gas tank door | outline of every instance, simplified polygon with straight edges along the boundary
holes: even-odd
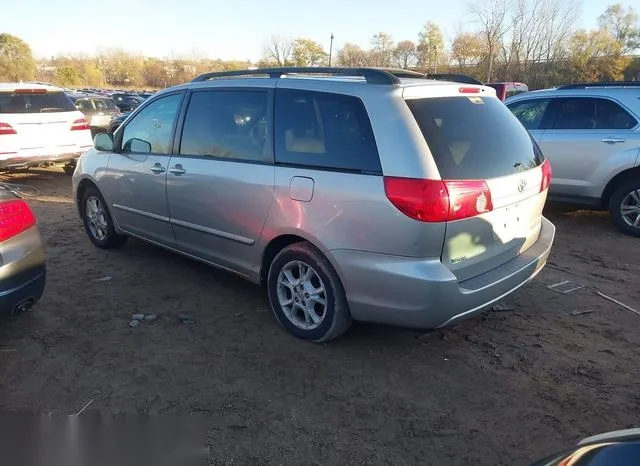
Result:
[[[291,179],[290,184],[290,199],[303,202],[308,202],[312,200],[314,188],[314,181],[312,178],[295,176]]]

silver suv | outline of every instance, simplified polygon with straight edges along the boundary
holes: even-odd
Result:
[[[162,91],[141,105],[114,134],[97,134],[94,148],[81,157],[73,178],[75,198],[90,240],[99,248],[115,248],[131,235],[266,285],[274,315],[289,332],[303,340],[326,341],[346,332],[353,320],[385,323],[417,328],[433,328],[451,324],[485,309],[534,277],[544,266],[554,238],[555,227],[542,216],[551,174],[549,165],[522,126],[488,87],[433,81],[380,69],[298,68],[209,73],[189,83]]]
[[[618,82],[612,83],[574,84],[552,89],[526,93],[508,99],[504,102],[536,140],[553,167],[554,177],[549,193],[551,200],[581,204],[610,210],[613,221],[619,230],[632,236],[640,236],[640,82]]]

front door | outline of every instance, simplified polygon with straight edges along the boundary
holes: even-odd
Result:
[[[175,232],[178,248],[187,253],[250,277],[258,273],[261,256],[257,246],[274,195],[274,171],[271,139],[272,89],[256,88],[195,90],[191,95],[181,132],[179,153],[171,157],[167,173],[167,196],[171,224]]]
[[[118,131],[116,138],[116,145],[120,149],[110,157],[108,172],[103,181],[115,220],[124,231],[164,245],[175,246],[175,238],[169,220],[169,214],[166,199],[166,180],[177,117],[183,97],[181,92],[161,97],[149,103]]]

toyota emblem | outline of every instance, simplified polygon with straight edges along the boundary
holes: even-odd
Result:
[[[521,178],[518,185],[518,190],[521,194],[525,189],[527,184],[527,182],[525,178]]]

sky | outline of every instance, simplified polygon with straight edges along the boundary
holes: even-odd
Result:
[[[28,42],[37,58],[63,55],[96,54],[100,49],[120,48],[150,56],[163,57],[190,56],[257,61],[261,56],[264,42],[272,35],[287,37],[307,37],[324,45],[329,50],[331,33],[335,35],[333,51],[348,41],[368,48],[372,35],[381,31],[391,34],[394,40],[417,40],[418,33],[428,20],[440,25],[448,42],[461,30],[471,30],[474,26],[466,12],[470,0],[405,0],[394,2],[387,0],[246,0],[242,1],[200,0],[108,0],[99,8],[99,3],[82,0],[19,0],[0,16],[0,31],[15,35]],[[581,12],[578,27],[595,28],[597,18],[614,0],[581,0]],[[631,6],[634,2],[621,2]]]

